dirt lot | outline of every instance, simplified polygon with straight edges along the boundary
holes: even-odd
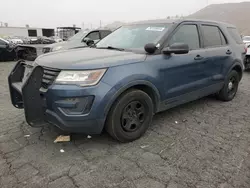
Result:
[[[127,144],[119,144],[106,135],[94,136],[90,139],[83,135],[73,135],[72,142],[61,144],[53,144],[54,140],[58,134],[57,130],[52,127],[38,128],[31,128],[25,122],[23,111],[14,108],[10,103],[7,82],[7,76],[14,63],[0,63],[0,184],[0,188],[13,187],[28,187],[37,188],[42,187],[57,188],[71,188],[76,187],[87,188],[98,187],[145,188],[184,188],[188,187],[207,188],[231,188],[250,187],[250,100],[250,73],[245,73],[236,99],[231,102],[225,103],[216,100],[210,97],[199,100],[168,111],[155,116],[151,127],[144,137],[137,141]],[[65,152],[61,153],[62,148]]]

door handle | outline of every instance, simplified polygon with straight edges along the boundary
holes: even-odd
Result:
[[[231,50],[227,50],[226,54],[230,55],[231,54],[232,54]]]
[[[196,60],[201,60],[205,57],[203,57],[199,55],[198,55],[193,59]]]

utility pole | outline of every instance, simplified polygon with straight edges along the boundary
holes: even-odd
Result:
[[[102,26],[102,21],[100,19],[100,29]]]

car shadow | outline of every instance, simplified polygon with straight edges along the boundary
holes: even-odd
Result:
[[[183,114],[191,114],[191,113],[194,108],[202,108],[201,106],[205,104],[212,103],[222,103],[213,96],[209,96],[204,98],[203,98],[178,106],[162,112],[156,114],[153,118],[152,124],[150,128],[148,129],[152,130],[153,129],[158,132],[161,132],[160,127],[157,127],[158,121],[169,121],[173,116],[176,117],[176,122],[177,121],[182,121],[186,118],[182,116],[182,111],[186,112]],[[109,136],[107,132],[105,130],[99,135],[94,135],[78,134],[76,133],[70,134],[59,129],[59,128],[52,126],[48,126],[42,129],[46,130],[43,134],[43,135],[48,134],[46,135],[52,139],[56,139],[57,136],[62,135],[70,135],[72,140],[68,143],[74,143],[72,144],[78,145],[85,144],[93,142],[105,144],[110,145],[118,145],[122,143],[120,143]],[[62,144],[67,144],[66,142]],[[186,111],[190,111],[190,113],[188,112]],[[181,119],[177,119],[178,117]]]

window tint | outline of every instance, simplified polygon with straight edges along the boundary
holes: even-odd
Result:
[[[224,36],[221,32],[219,28],[216,26],[210,26],[202,25],[201,27],[203,32],[204,42],[204,47],[212,47],[224,45],[226,44],[226,40]]]
[[[184,43],[189,45],[190,50],[200,49],[200,44],[198,30],[196,25],[182,25],[178,30],[172,37],[169,42],[169,45],[171,45],[175,43]]]
[[[99,40],[100,39],[99,34],[99,32],[98,31],[90,33],[87,37],[93,40]]]
[[[236,28],[228,28],[228,30],[230,34],[235,41],[236,43],[241,44],[243,43],[243,41],[241,37]]]
[[[104,38],[105,37],[111,33],[111,31],[100,31],[101,35],[101,38]]]

